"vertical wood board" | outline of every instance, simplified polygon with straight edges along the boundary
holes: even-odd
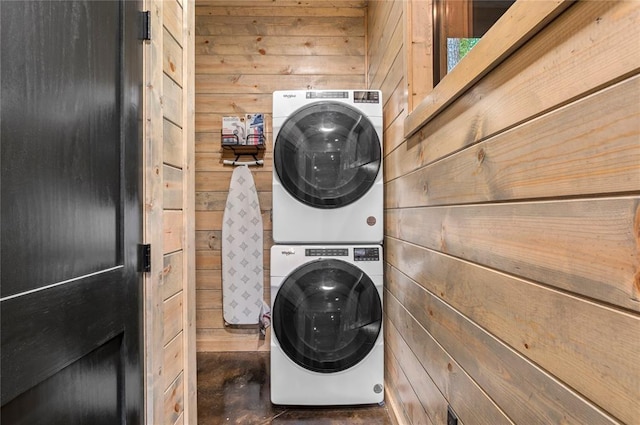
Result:
[[[162,198],[163,194],[162,169],[163,115],[162,111],[163,45],[163,37],[155,36],[143,47],[145,80],[144,93],[144,122],[145,122],[143,151],[144,163],[144,204],[144,241],[152,246],[151,255],[151,272],[145,276],[145,302],[145,394],[146,400],[145,419],[146,425],[154,425],[163,420],[164,409],[163,384],[161,377],[163,362],[163,298],[161,289],[163,262],[163,233],[157,229],[163,229]],[[150,11],[151,28],[162,28],[163,1],[155,0],[144,0],[144,9]]]

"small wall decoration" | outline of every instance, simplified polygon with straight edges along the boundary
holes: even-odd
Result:
[[[259,145],[264,144],[264,114],[260,113],[255,114],[245,114],[246,144],[249,145]]]
[[[243,116],[225,116],[222,120],[222,145],[251,145],[255,146],[264,144],[264,114],[260,113],[254,114],[246,114]]]
[[[244,117],[232,116],[224,116],[222,119],[222,145],[246,145],[246,129]]]

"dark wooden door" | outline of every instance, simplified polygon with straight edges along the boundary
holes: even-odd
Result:
[[[137,424],[142,422],[143,382],[141,315],[141,275],[138,271],[137,247],[142,238],[141,187],[141,107],[142,43],[139,39],[138,1],[0,1],[1,134],[1,282],[0,298],[1,354],[1,424]]]

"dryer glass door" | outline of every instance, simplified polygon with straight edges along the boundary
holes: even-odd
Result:
[[[298,268],[283,281],[275,299],[272,313],[274,333],[281,347],[288,357],[304,368],[317,372],[330,373],[346,370],[360,362],[373,348],[382,327],[382,304],[377,289],[369,277],[356,267],[344,261],[333,259],[327,259],[309,263]]]
[[[284,188],[293,196],[301,202],[316,208],[338,208],[354,202],[363,196],[373,186],[381,164],[381,144],[375,129],[369,120],[359,111],[345,104],[327,101],[314,103],[295,112],[286,120],[278,134],[274,147],[274,160],[276,172]]]

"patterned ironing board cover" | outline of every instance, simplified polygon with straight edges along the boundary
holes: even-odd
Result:
[[[223,217],[222,230],[222,274],[223,318],[228,324],[237,325],[258,324],[263,306],[264,283],[263,270],[263,226],[258,197],[252,174],[247,166],[239,166],[234,169],[232,176],[228,195]]]

